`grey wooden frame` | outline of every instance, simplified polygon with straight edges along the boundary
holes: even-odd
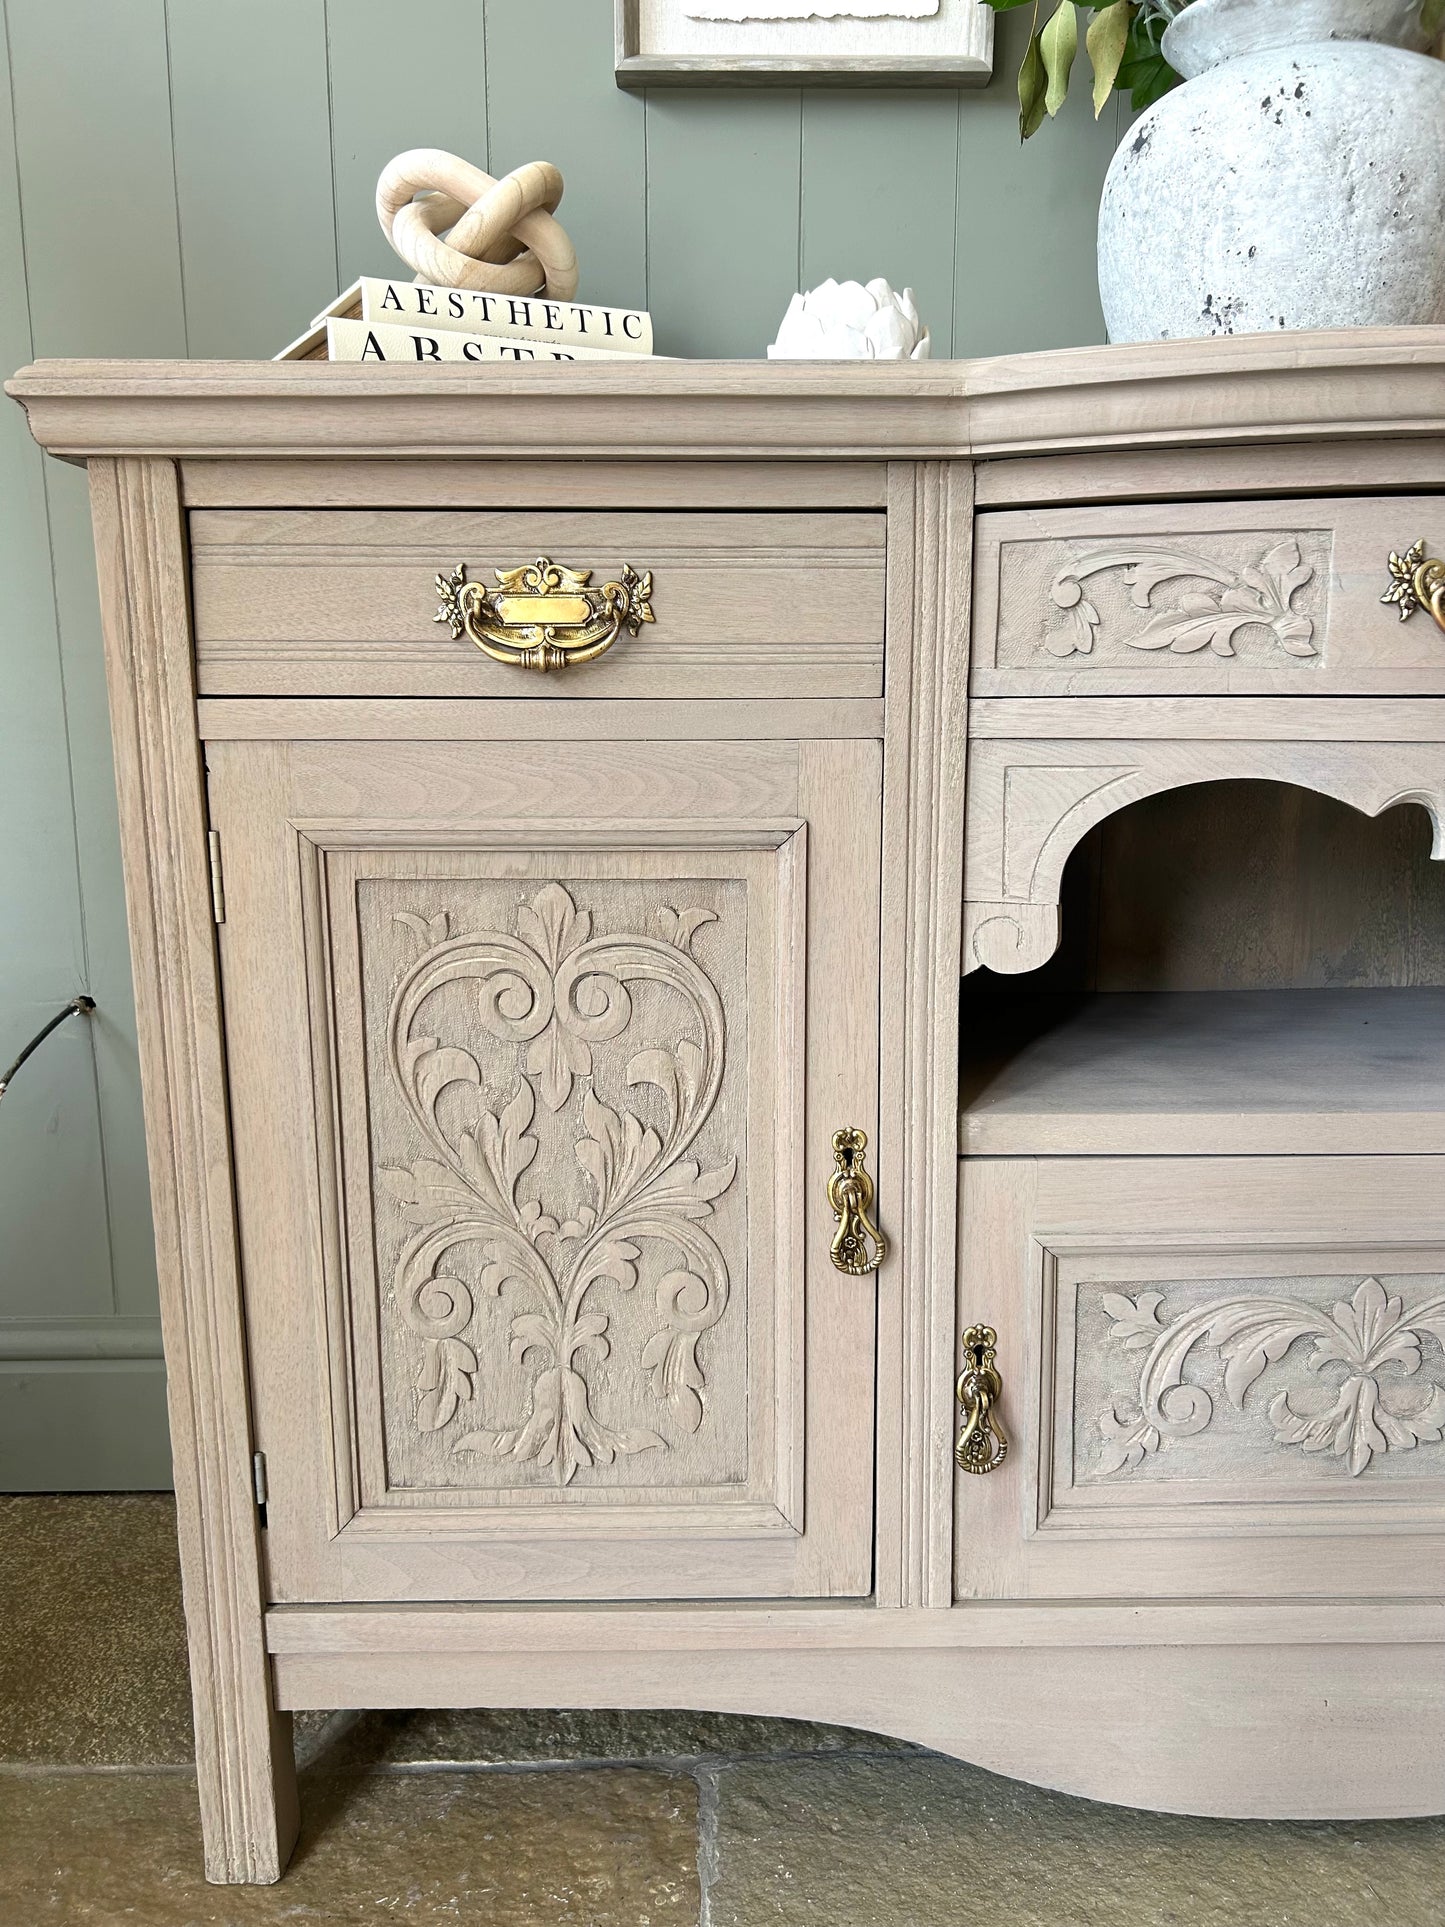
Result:
[[[640,49],[639,0],[614,0],[616,48],[615,69],[618,87],[637,91],[652,85],[701,87],[733,84],[745,86],[814,84],[855,86],[984,87],[992,77],[991,43],[988,57],[949,60],[916,57],[791,60],[766,57],[673,57],[643,54]]]

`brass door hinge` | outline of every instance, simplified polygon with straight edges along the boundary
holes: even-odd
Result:
[[[267,1527],[268,1486],[266,1456],[264,1452],[258,1450],[253,1452],[252,1465],[252,1478],[253,1494],[262,1530]]]
[[[220,834],[212,828],[208,833],[208,841],[210,880],[214,921],[219,926],[225,922],[225,904]]]

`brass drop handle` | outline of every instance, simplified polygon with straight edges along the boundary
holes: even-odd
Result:
[[[837,1218],[837,1228],[829,1249],[832,1262],[839,1271],[852,1276],[864,1276],[877,1270],[887,1256],[887,1242],[871,1216],[875,1186],[864,1165],[867,1135],[858,1127],[844,1127],[833,1134],[832,1145],[836,1167],[827,1184],[827,1199]]]
[[[1401,621],[1408,620],[1419,608],[1427,609],[1441,630],[1445,633],[1445,562],[1426,555],[1423,537],[1402,555],[1391,551],[1389,558],[1390,586],[1381,597],[1382,603],[1398,605]]]
[[[961,1470],[982,1475],[996,1470],[1007,1456],[1009,1441],[996,1412],[1002,1393],[1002,1382],[996,1361],[997,1332],[992,1327],[975,1324],[964,1333],[963,1346],[966,1362],[957,1384],[956,1396],[964,1418],[954,1454]]]
[[[573,571],[544,558],[512,570],[495,569],[498,586],[494,591],[467,579],[464,562],[450,574],[438,573],[434,581],[441,600],[434,621],[447,624],[455,641],[466,636],[495,661],[543,672],[597,658],[610,649],[623,631],[635,637],[643,625],[654,623],[651,572],[640,573],[627,564],[615,580],[590,588],[592,571]]]

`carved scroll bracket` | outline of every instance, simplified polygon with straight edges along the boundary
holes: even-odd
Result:
[[[1240,740],[1188,734],[1144,740],[981,740],[970,754],[965,891],[964,967],[1018,974],[1036,969],[1053,954],[1060,936],[1059,906],[1063,876],[1069,857],[1090,828],[1133,803],[1168,790],[1230,780],[1268,781],[1314,790],[1374,817],[1403,803],[1419,803],[1432,818],[1434,859],[1445,860],[1445,767],[1439,745],[1364,741]]]

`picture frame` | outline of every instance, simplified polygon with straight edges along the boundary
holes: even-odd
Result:
[[[862,86],[984,86],[992,76],[994,12],[978,0],[615,0],[616,77],[619,87],[794,84],[805,83]]]

